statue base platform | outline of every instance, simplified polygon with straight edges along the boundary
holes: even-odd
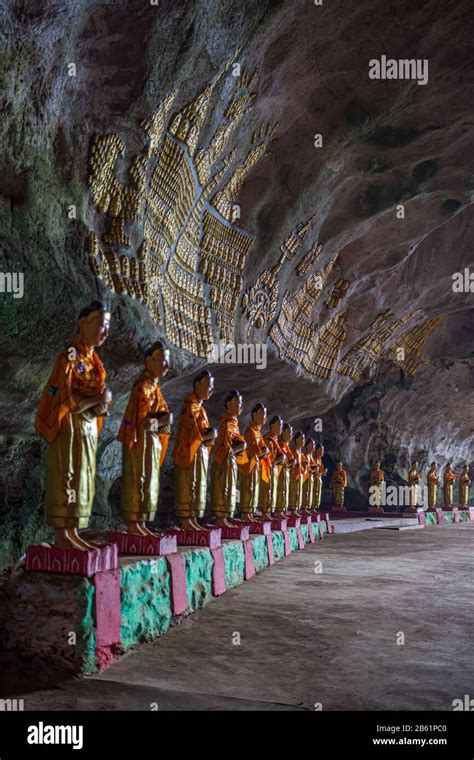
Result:
[[[257,522],[250,522],[244,523],[249,527],[249,531],[251,535],[271,535],[272,525],[271,521],[259,521]]]
[[[171,535],[143,536],[126,532],[121,532],[116,531],[107,533],[107,540],[117,545],[119,555],[152,556],[162,556],[177,552],[177,539],[175,535]]]
[[[168,530],[167,534],[171,536],[176,536],[178,546],[198,546],[207,547],[211,549],[218,549],[221,545],[221,539],[222,529],[213,527],[212,529],[205,528],[201,530],[181,529],[180,528]]]
[[[248,525],[236,526],[234,527],[227,527],[221,528],[222,534],[222,540],[240,540],[245,541],[249,539],[250,535],[250,530]]]
[[[273,530],[282,531],[286,531],[288,526],[287,523],[287,518],[274,518],[271,522],[271,529]]]
[[[36,572],[55,573],[91,577],[100,572],[115,570],[118,566],[118,553],[116,544],[111,543],[90,550],[72,549],[65,549],[43,544],[29,546],[26,553],[25,570],[28,572]]]
[[[293,515],[287,518],[287,526],[289,527],[293,527],[298,528],[301,526],[301,522],[302,518],[299,516],[295,516]]]

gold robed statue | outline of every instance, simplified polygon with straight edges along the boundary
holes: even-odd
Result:
[[[303,480],[306,469],[306,465],[303,461],[302,449],[305,442],[305,438],[302,431],[296,431],[290,445],[291,453],[295,463],[290,472],[290,478],[289,501],[288,509],[291,514],[298,516],[302,505],[303,491]]]
[[[315,447],[315,443],[313,439],[308,437],[305,442],[305,445],[302,453],[303,463],[305,466],[305,470],[303,478],[303,486],[302,505],[303,511],[307,514],[309,514],[313,507],[314,493],[314,474],[318,467],[314,455]]]
[[[416,512],[418,501],[420,476],[418,470],[418,463],[415,459],[411,464],[411,468],[408,472],[409,501],[408,510],[406,511],[412,512]]]
[[[382,490],[385,479],[385,473],[381,468],[380,461],[375,461],[370,473],[370,492],[371,494],[369,502],[371,509],[383,510],[382,505]]]
[[[330,487],[332,488],[333,497],[333,501],[336,507],[340,509],[345,509],[344,505],[345,489],[348,485],[347,476],[341,461],[338,461],[332,476]]]
[[[193,391],[186,397],[180,414],[173,453],[174,465],[174,497],[175,513],[179,520],[182,528],[193,530],[203,530],[197,519],[204,516],[207,491],[207,478],[209,459],[209,451],[216,437],[216,430],[210,427],[208,417],[202,402],[211,398],[214,386],[214,378],[208,370],[203,370],[193,379]]]
[[[459,478],[459,502],[460,506],[464,507],[468,507],[469,497],[469,489],[471,482],[468,465],[464,465],[462,472]]]
[[[240,502],[239,511],[244,521],[255,522],[254,515],[258,507],[260,484],[261,480],[268,482],[270,478],[269,453],[264,441],[261,429],[267,419],[267,411],[263,403],[259,402],[253,408],[251,412],[251,420],[244,432],[244,438],[246,445],[247,462],[239,464]]]
[[[437,502],[437,492],[439,480],[439,476],[436,464],[435,462],[432,462],[426,476],[428,493],[428,509],[435,509]]]
[[[319,444],[315,448],[314,459],[317,467],[316,468],[313,475],[314,482],[313,493],[313,509],[319,510],[321,505],[323,485],[322,478],[327,475],[327,469],[323,463],[324,449],[323,445]]]
[[[277,497],[275,511],[275,516],[280,519],[285,518],[289,505],[290,473],[296,462],[291,449],[290,444],[293,434],[292,426],[288,423],[285,423],[282,428],[282,431],[279,437],[279,443],[281,451],[285,454],[285,460],[281,467],[278,480]]]
[[[443,479],[443,483],[444,507],[450,507],[453,505],[454,489],[454,484],[456,477],[453,471],[450,463],[448,463],[445,469]]]
[[[172,417],[159,385],[159,381],[169,372],[169,352],[161,342],[156,342],[145,352],[145,367],[133,385],[128,403],[117,438],[122,444],[122,472],[121,505],[122,517],[127,524],[129,533],[141,535],[157,535],[145,525],[155,518],[158,503],[160,480],[160,470],[165,457],[169,439]]]
[[[79,529],[88,527],[95,491],[96,455],[99,434],[112,399],[111,391],[106,385],[106,372],[95,350],[105,342],[110,329],[110,311],[102,302],[94,301],[80,312],[78,319],[78,334],[72,342],[58,357],[41,398],[35,421],[35,429],[47,441],[46,468],[46,489],[44,507],[48,524],[54,528],[55,536],[54,545],[59,548],[70,548],[86,550],[96,548],[79,536]]]
[[[272,520],[271,512],[276,511],[279,475],[285,459],[285,455],[280,446],[278,438],[281,433],[283,423],[280,416],[276,415],[270,419],[270,428],[264,437],[264,442],[268,450],[268,462],[270,470],[270,477],[266,480],[261,478],[259,497],[259,506],[264,520]]]
[[[234,527],[230,520],[235,514],[236,504],[238,473],[238,464],[244,465],[248,459],[245,452],[246,444],[244,437],[239,432],[238,419],[242,410],[242,397],[238,390],[233,390],[226,397],[224,401],[224,410],[220,416],[217,436],[213,453],[213,460],[211,468],[211,508],[218,527]]]

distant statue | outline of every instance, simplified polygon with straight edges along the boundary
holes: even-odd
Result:
[[[370,475],[371,499],[371,506],[378,509],[382,508],[382,485],[385,480],[385,474],[380,465],[380,461],[376,461],[373,465]]]
[[[444,507],[451,507],[453,504],[454,488],[454,484],[456,477],[453,471],[450,463],[448,463],[445,468],[443,480]]]
[[[344,504],[345,489],[348,484],[347,476],[341,461],[337,461],[336,468],[333,473],[331,481],[331,486],[333,494],[333,501],[336,507],[340,509],[345,509]]]
[[[459,502],[462,507],[467,507],[469,499],[469,489],[471,482],[468,465],[464,465],[462,472],[459,479]]]
[[[436,506],[437,500],[437,493],[439,478],[437,467],[435,462],[432,462],[426,476],[427,481],[428,495],[428,508],[433,510]]]
[[[319,509],[321,505],[323,484],[322,479],[327,473],[327,469],[323,463],[324,447],[320,444],[316,446],[314,457],[317,467],[314,472],[313,503],[313,509]]]
[[[417,506],[418,502],[418,496],[420,477],[418,470],[418,463],[415,459],[411,464],[411,467],[408,473],[409,497],[409,511],[413,512],[416,511]]]

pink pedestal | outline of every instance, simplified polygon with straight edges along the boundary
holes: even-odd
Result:
[[[119,555],[154,556],[163,556],[177,551],[177,540],[175,535],[151,536],[143,536],[131,534],[124,532],[109,532],[107,535],[107,540],[113,543],[117,544]]]
[[[251,540],[247,540],[243,542],[245,561],[245,580],[249,580],[251,578],[255,575],[255,571],[253,549],[253,544]]]
[[[118,553],[116,544],[108,544],[102,547],[90,550],[70,549],[61,549],[53,546],[33,545],[27,548],[25,570],[29,571],[72,574],[90,577],[94,576],[97,572],[104,572],[118,568]]]
[[[453,521],[455,524],[460,523],[459,507],[453,507]]]
[[[108,666],[120,651],[121,629],[121,604],[120,571],[117,569],[98,573],[94,576],[95,598],[96,642],[96,657],[100,669]]]
[[[214,561],[212,571],[212,591],[214,596],[218,596],[226,592],[225,575],[225,566],[222,546],[211,550],[211,553]]]
[[[206,529],[201,530],[179,529],[173,529],[166,532],[170,535],[176,535],[178,546],[204,546],[213,549],[217,548],[221,546],[221,535],[222,529],[218,528],[213,528],[212,530]]]
[[[232,528],[227,527],[221,528],[222,534],[221,538],[227,540],[240,540],[244,541],[248,540],[250,533],[248,524],[241,526],[236,526]]]
[[[436,512],[437,524],[443,524],[444,520],[443,508],[436,508]]]
[[[287,528],[292,527],[299,528],[301,525],[301,517],[292,515],[293,516],[288,517],[287,520]]]
[[[273,544],[273,540],[271,530],[265,534],[266,536],[268,555],[269,562],[269,566],[273,565],[275,561],[274,559]],[[265,525],[271,526],[271,522],[269,522]]]
[[[419,510],[417,514],[418,520],[419,525],[426,527],[426,520],[425,513],[423,510]]]
[[[271,534],[271,521],[260,521],[258,522],[249,522],[245,524],[249,526],[250,534],[253,535],[267,535]]]
[[[308,534],[310,542],[313,543],[315,542],[315,537],[314,532],[313,525],[312,521],[309,521],[308,524]]]
[[[285,518],[274,518],[271,522],[271,529],[274,530],[282,531],[286,531],[287,527],[287,519]]]
[[[474,507],[468,507],[469,515],[469,517],[470,521],[474,521]]]
[[[327,512],[320,514],[320,519],[324,519],[326,523],[327,527],[327,531],[329,535],[334,533],[334,529],[332,525],[331,526],[330,516],[328,512]]]
[[[166,559],[170,575],[171,602],[173,615],[179,615],[186,611],[188,606],[187,593],[185,559],[182,553],[166,554]]]
[[[291,552],[290,539],[289,531],[287,529],[283,531],[284,543],[284,557],[288,556]]]

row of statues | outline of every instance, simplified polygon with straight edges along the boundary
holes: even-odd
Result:
[[[261,432],[268,418],[264,403],[257,403],[251,411],[251,420],[242,435],[239,429],[239,419],[242,409],[242,395],[235,389],[225,397],[217,430],[210,425],[204,404],[213,394],[214,378],[209,370],[202,370],[193,379],[193,389],[185,399],[179,416],[172,455],[174,463],[174,507],[182,529],[207,530],[199,522],[205,512],[208,472],[210,468],[210,503],[217,527],[235,527],[237,506],[243,522],[283,518],[288,515],[310,514],[321,506],[322,479],[327,473],[323,460],[324,448],[276,415],[270,419],[268,432]],[[95,350],[107,340],[110,327],[110,313],[104,304],[96,300],[79,313],[77,338],[58,357],[41,398],[34,426],[47,443],[45,510],[48,523],[55,530],[55,547],[87,549],[95,547],[79,535],[79,530],[88,526],[95,490],[96,454],[99,434],[112,402],[112,394],[106,383],[106,372]],[[143,369],[134,383],[118,435],[123,450],[122,467],[121,512],[131,534],[156,535],[146,524],[155,518],[159,493],[160,473],[170,438],[173,416],[160,388],[160,381],[168,373],[170,364],[169,351],[162,342],[157,342],[145,351]],[[330,480],[335,506],[343,508],[347,476],[339,461]],[[385,478],[377,461],[371,475],[371,482],[381,484]]]
[[[420,501],[421,479],[418,463],[415,459],[411,464],[408,474],[408,511],[415,512]],[[432,510],[437,506],[438,492],[438,486],[440,478],[436,463],[432,462],[426,473],[427,507]],[[370,494],[373,499],[373,505],[377,507],[381,502],[382,491],[385,480],[385,475],[380,465],[380,461],[375,461],[370,474]],[[457,478],[453,471],[451,463],[447,463],[443,475],[443,499],[444,507],[452,507],[454,502],[454,484]],[[459,476],[459,506],[468,507],[469,489],[471,482],[468,465],[465,464]]]

